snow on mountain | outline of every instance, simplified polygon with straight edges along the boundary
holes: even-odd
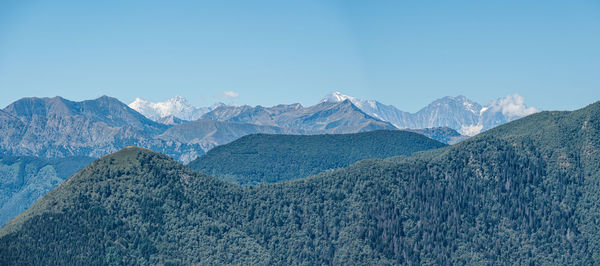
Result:
[[[198,108],[193,106],[184,98],[180,96],[176,96],[163,102],[151,102],[137,97],[133,102],[129,104],[129,107],[139,112],[145,116],[155,121],[159,120],[166,117],[172,116],[179,119],[191,121],[199,119],[202,115],[224,104],[221,103],[209,107],[202,107]]]
[[[348,100],[361,111],[377,120],[390,123],[394,126],[401,129],[417,129],[443,127],[448,127],[458,131],[462,134],[471,136],[494,127],[537,112],[536,108],[526,106],[523,97],[517,94],[511,95],[494,100],[484,106],[463,96],[449,97],[444,97],[434,101],[415,113],[404,112],[391,105],[386,105],[374,100],[367,100],[345,95],[339,92],[334,92],[325,96],[319,103],[340,103]],[[294,105],[284,105],[267,108],[259,106],[255,107],[245,106],[226,108],[219,108],[225,105],[221,103],[208,107],[199,108],[192,106],[184,97],[176,96],[164,102],[151,102],[138,98],[128,106],[152,120],[171,125],[180,123],[184,121],[194,121],[206,114],[208,119],[226,121],[225,117],[230,117],[230,120],[250,122],[262,125],[275,125],[274,117],[286,117],[302,108]],[[213,112],[216,108],[220,112]]]
[[[357,98],[342,94],[339,92],[334,92],[332,93],[327,95],[320,101],[323,102],[334,102],[332,103],[342,102],[346,100],[350,100],[353,104],[361,109],[371,109],[376,110],[377,108],[377,102],[373,100],[365,100]]]
[[[242,106],[226,106],[218,108],[202,116],[203,119],[241,123],[247,123],[266,126],[275,126],[293,130],[298,133],[305,134],[318,134],[349,133],[362,132],[371,130],[384,129],[392,130],[396,128],[389,123],[380,120],[368,115],[348,99],[338,102],[321,102],[313,106],[305,107],[299,104],[282,104],[271,107],[256,106],[254,107],[246,105]]]
[[[471,136],[494,127],[537,112],[537,108],[525,106],[523,97],[517,94],[511,95],[497,99],[484,106],[470,100],[464,96],[450,97],[445,97],[437,100],[415,113],[404,112],[391,105],[385,105],[373,100],[364,100],[335,92],[325,96],[321,102],[340,102],[345,100],[349,100],[364,112],[378,119],[392,123],[395,127],[410,129],[441,127],[447,127],[455,129],[462,134]]]
[[[349,100],[356,106],[364,112],[371,116],[380,120],[390,122],[395,126],[399,128],[404,128],[397,122],[409,113],[399,111],[396,107],[389,105],[385,105],[378,102],[374,100],[365,100],[345,95],[339,92],[334,92],[325,96],[321,101],[321,103],[326,102],[335,103],[344,101]]]

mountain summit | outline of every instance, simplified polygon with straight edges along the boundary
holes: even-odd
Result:
[[[191,121],[198,119],[204,114],[223,104],[221,102],[210,107],[203,107],[197,108],[190,104],[188,100],[180,96],[176,96],[163,102],[151,102],[137,97],[133,102],[129,104],[129,107],[139,112],[145,116],[155,121],[158,121],[163,118],[172,116],[179,119]]]
[[[117,150],[123,147],[133,145],[150,148],[157,150],[179,159],[190,157],[195,158],[199,153],[203,153],[199,146],[195,145],[190,146],[184,143],[155,139],[154,137],[164,132],[169,126],[152,121],[116,99],[108,96],[103,96],[96,99],[77,102],[58,97],[50,98],[23,98],[9,105],[0,112],[0,152],[4,155],[20,156],[25,155],[52,158],[71,156],[81,156],[98,157]]]
[[[458,131],[462,134],[471,136],[494,127],[514,120],[537,112],[538,110],[533,107],[527,107],[522,96],[516,94],[497,99],[484,106],[469,99],[462,95],[454,97],[447,96],[433,102],[415,113],[410,113],[402,111],[391,105],[386,105],[373,100],[365,100],[346,95],[339,92],[335,92],[325,96],[320,102],[336,103],[349,100],[364,112],[371,116],[390,123],[399,128],[405,128],[414,129],[440,127],[449,127]]]
[[[237,122],[280,127],[292,130],[298,133],[307,134],[342,133],[353,133],[381,129],[396,129],[393,125],[380,119],[372,117],[353,104],[349,99],[341,102],[324,102],[308,107],[304,107],[299,104],[281,105],[270,107],[264,107],[260,106],[252,107],[247,105],[243,106],[222,106],[202,116],[203,119],[232,122]]]

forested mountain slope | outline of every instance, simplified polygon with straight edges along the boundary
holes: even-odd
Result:
[[[330,264],[570,264],[596,265],[600,262],[600,102],[574,112],[541,112],[496,128],[452,146],[400,158],[364,160],[343,169],[297,180],[245,188],[194,172],[160,154],[136,148],[126,149],[98,160],[83,171],[70,178],[0,230],[0,264],[56,263],[87,264],[136,263]]]
[[[280,135],[260,134],[248,135],[228,144],[216,147],[187,165],[190,168],[235,183],[251,185],[266,182],[274,182],[304,177],[315,174],[324,170],[345,167],[362,159],[373,158],[384,158],[401,155],[410,155],[415,152],[430,149],[440,148],[446,145],[417,133],[395,130],[381,130],[368,132],[351,134],[301,135]]]
[[[181,262],[188,264],[203,262],[221,263],[255,264],[266,259],[269,253],[252,238],[236,228],[234,218],[241,222],[241,217],[235,217],[239,210],[237,204],[244,196],[243,188],[190,170],[166,156],[146,149],[131,147],[98,159],[81,172],[68,179],[37,202],[30,208],[5,225],[0,232],[0,264],[21,264],[70,265],[135,264]]]

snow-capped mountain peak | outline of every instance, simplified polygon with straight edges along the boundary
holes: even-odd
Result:
[[[469,111],[475,114],[477,114],[481,109],[480,107],[479,109],[477,105],[472,102],[468,100],[464,100],[466,101],[463,101],[463,106]],[[475,110],[478,109],[480,110]]]
[[[350,100],[351,101],[356,100],[356,98],[346,95],[336,91],[336,92],[331,93],[326,95],[321,101],[322,102],[330,102],[334,103],[341,102],[346,100]]]
[[[379,118],[380,119],[376,113],[371,113],[363,109],[378,109],[377,102],[373,100],[365,100],[346,95],[336,91],[325,96],[321,101],[321,103],[325,102],[329,102],[333,103],[342,102],[346,100],[350,100],[354,105],[371,115]]]
[[[340,102],[345,100],[349,100],[360,109],[371,116],[381,120],[389,122],[399,128],[424,128],[441,127],[446,126],[454,129],[465,135],[474,135],[491,128],[531,114],[537,112],[537,108],[525,106],[523,97],[517,94],[511,95],[494,100],[487,105],[483,106],[473,101],[462,95],[454,97],[448,96],[436,100],[416,113],[413,114],[401,111],[393,106],[389,105],[385,105],[373,100],[365,100],[346,95],[339,92],[334,92],[324,97],[320,102]]]
[[[203,107],[197,108],[190,104],[188,100],[181,96],[177,95],[165,101],[159,102],[151,102],[138,97],[133,102],[129,104],[129,107],[139,112],[145,116],[153,120],[158,121],[162,118],[172,116],[184,120],[190,120],[188,121],[196,120],[209,111],[219,106],[217,103],[212,107]]]

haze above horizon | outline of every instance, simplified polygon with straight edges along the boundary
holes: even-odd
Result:
[[[500,97],[517,93],[523,96],[527,104],[543,110],[574,110],[600,99],[600,1],[535,1],[531,2],[507,1],[500,3],[468,1],[438,3],[386,1],[371,2],[353,1],[306,1],[298,2],[262,1],[176,2],[162,3],[152,1],[134,2],[109,1],[93,2],[65,1],[9,1],[0,4],[0,106],[5,106],[22,97],[52,97],[57,95],[73,100],[92,99],[106,94],[128,103],[139,97],[156,103],[180,94],[196,106],[207,106],[216,102],[270,106],[282,103],[314,104],[329,92],[337,91],[362,99],[372,99],[412,112],[441,97],[462,95],[483,104]]]

